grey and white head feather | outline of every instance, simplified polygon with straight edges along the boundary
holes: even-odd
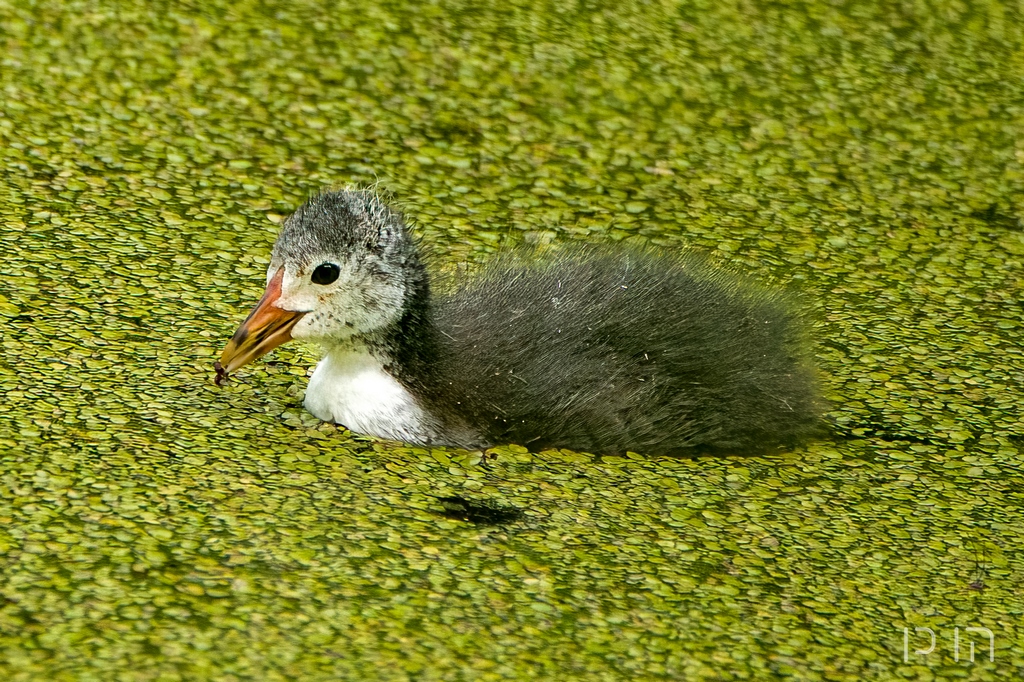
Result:
[[[322,193],[310,199],[286,220],[274,247],[268,272],[268,280],[281,268],[285,269],[281,307],[308,312],[292,331],[293,338],[331,343],[343,341],[353,336],[371,335],[392,325],[401,317],[409,286],[422,279],[414,244],[400,213],[392,209],[374,191],[348,189]],[[327,284],[319,284],[311,280],[314,270],[325,263],[337,265],[339,273],[337,279]]]

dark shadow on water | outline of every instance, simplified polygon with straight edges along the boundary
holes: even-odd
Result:
[[[437,498],[444,511],[434,513],[449,519],[466,522],[478,526],[486,526],[507,525],[520,520],[523,515],[523,511],[515,507],[499,505],[488,501],[476,501],[468,500],[459,496]]]

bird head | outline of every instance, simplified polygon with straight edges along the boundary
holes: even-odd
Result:
[[[265,294],[228,342],[217,365],[219,378],[258,358],[290,339],[311,341],[330,346],[355,337],[366,336],[395,324],[401,317],[410,282],[410,271],[419,272],[416,249],[401,217],[371,191],[340,190],[314,196],[284,221],[270,259]]]

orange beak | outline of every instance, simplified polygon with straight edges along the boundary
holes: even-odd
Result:
[[[281,295],[281,289],[285,268],[280,268],[269,282],[262,298],[230,339],[222,353],[219,361],[215,363],[219,385],[229,374],[242,366],[259,358],[292,338],[291,330],[304,313],[284,310],[275,305]]]

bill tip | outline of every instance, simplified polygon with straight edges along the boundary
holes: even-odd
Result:
[[[215,361],[214,368],[216,373],[215,380],[215,385],[221,386],[227,380],[228,376],[227,372],[222,365],[220,361]]]

